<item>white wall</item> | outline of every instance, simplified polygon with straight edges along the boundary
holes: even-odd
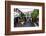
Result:
[[[6,36],[4,35],[5,33],[5,0],[0,0],[0,36]],[[18,35],[14,35],[15,36],[46,36],[46,33],[41,33],[39,34],[30,34]],[[46,0],[15,0],[18,1],[23,1],[34,2],[39,2],[44,3],[42,2],[46,3],[46,1]],[[45,16],[46,14],[46,4],[45,5]],[[46,16],[44,17],[46,18]],[[45,30],[46,32],[46,29]],[[45,20],[46,20],[46,19],[45,19]],[[13,36],[13,35],[12,35],[12,36]]]

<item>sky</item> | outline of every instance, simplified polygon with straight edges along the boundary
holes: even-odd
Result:
[[[17,8],[23,12],[33,11],[35,9],[31,8]]]
[[[31,14],[34,9],[32,8],[31,8],[17,8],[24,13],[26,13],[30,11],[32,11],[30,12]],[[20,14],[15,12],[14,16],[15,14],[15,17],[19,16],[19,15]],[[16,15],[17,15],[18,16],[16,16]]]

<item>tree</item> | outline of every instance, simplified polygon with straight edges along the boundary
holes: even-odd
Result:
[[[21,12],[20,17],[22,22],[23,21],[26,19],[23,17],[27,16],[25,14]]]
[[[39,10],[38,9],[34,9],[33,12],[32,14],[31,12],[32,22],[35,22],[37,18],[37,17],[39,14]]]

